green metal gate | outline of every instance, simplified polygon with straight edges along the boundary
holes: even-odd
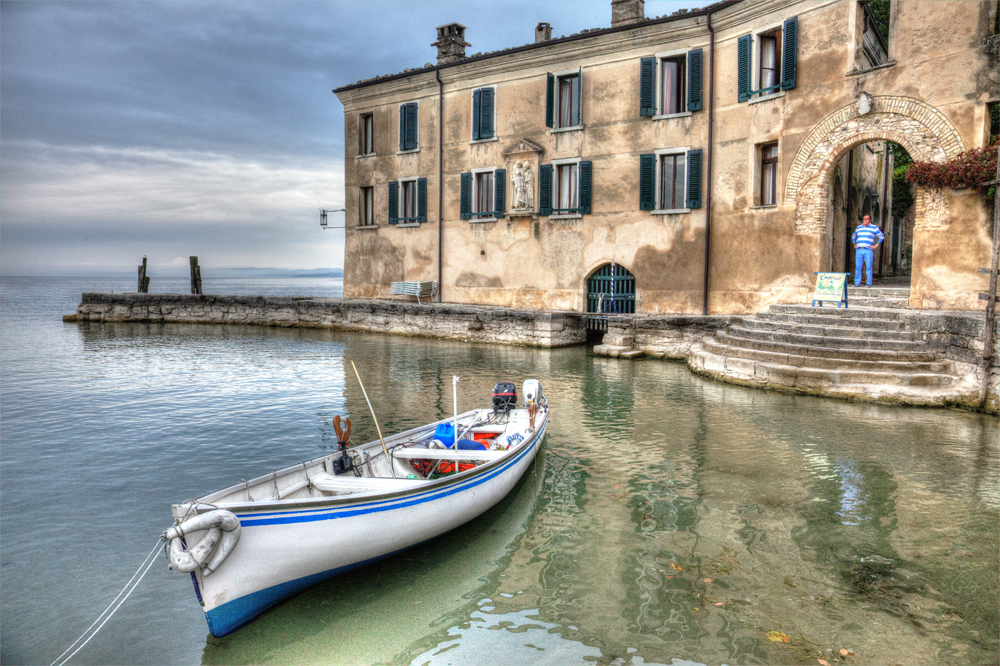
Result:
[[[599,268],[587,279],[587,298],[588,328],[599,330],[607,330],[607,315],[634,313],[636,288],[635,278],[627,269],[615,263],[610,263]]]

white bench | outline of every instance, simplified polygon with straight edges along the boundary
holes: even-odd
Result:
[[[391,282],[390,291],[392,301],[396,295],[407,296],[415,296],[420,304],[421,296],[433,298],[437,293],[437,285],[436,281],[427,282],[417,281],[401,281],[397,282]]]
[[[356,477],[352,475],[333,475],[324,472],[312,475],[309,479],[313,486],[320,490],[329,492],[346,491],[353,491],[357,492],[370,491],[390,492],[418,487],[430,482],[426,480],[414,479],[404,479]]]

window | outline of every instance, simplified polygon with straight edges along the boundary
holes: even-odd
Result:
[[[648,210],[657,214],[685,212],[701,207],[701,185],[702,149],[673,148],[657,150],[654,154],[640,155],[640,210]]]
[[[760,175],[760,191],[759,200],[761,206],[772,206],[777,204],[778,143],[769,143],[760,146]]]
[[[759,67],[758,78],[760,95],[770,94],[780,89],[780,74],[781,62],[779,57],[781,42],[781,30],[777,29],[770,33],[759,35]]]
[[[541,166],[539,174],[540,214],[550,216],[577,216],[591,213],[591,200],[592,162],[574,159],[555,160],[552,164]]]
[[[890,7],[888,0],[867,2],[862,5],[863,22],[862,47],[863,64],[866,69],[889,63],[888,48],[889,13]]]
[[[679,113],[685,111],[684,97],[685,87],[684,82],[685,60],[682,56],[678,58],[665,58],[660,61],[660,76],[659,87],[660,91],[659,106],[661,114],[667,115]]]
[[[360,187],[359,208],[359,226],[374,226],[376,223],[374,217],[374,187]]]
[[[472,101],[472,141],[491,139],[495,137],[494,121],[495,117],[495,88],[489,87],[473,90]]]
[[[738,101],[743,102],[796,87],[797,62],[797,16],[784,21],[781,27],[771,28],[755,35],[745,35],[739,38],[737,43],[738,69]]]
[[[685,154],[667,154],[659,156],[659,176],[658,209],[680,209],[686,207],[685,192]]]
[[[426,221],[426,209],[427,191],[426,178],[408,178],[388,183],[388,209],[389,225],[416,225]]]
[[[640,116],[662,117],[702,110],[702,48],[683,53],[659,54],[655,57],[641,58],[640,95]]]
[[[547,74],[546,121],[546,126],[555,129],[581,128],[581,70],[576,71],[557,74]]]
[[[373,114],[370,113],[366,114],[361,114],[359,118],[359,155],[369,155],[374,154],[374,121]]]
[[[506,169],[483,169],[475,171],[461,174],[461,219],[477,221],[491,221],[505,216],[505,195]]]
[[[417,102],[412,102],[399,105],[399,152],[419,150],[418,113],[419,108]]]

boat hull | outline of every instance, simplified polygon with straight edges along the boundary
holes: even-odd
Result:
[[[429,486],[388,496],[378,495],[340,502],[327,507],[236,511],[243,532],[238,546],[218,570],[207,578],[196,572],[194,580],[212,636],[222,637],[240,628],[274,605],[322,581],[418,545],[462,525],[495,506],[513,489],[535,458],[547,425],[547,417],[534,435],[511,451],[511,455],[492,464]]]

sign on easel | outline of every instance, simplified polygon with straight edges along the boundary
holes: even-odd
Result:
[[[824,302],[837,302],[838,309],[842,306],[846,309],[848,306],[847,285],[848,273],[830,273],[816,272],[816,283],[813,296],[812,305],[815,308],[818,302],[821,308]]]

